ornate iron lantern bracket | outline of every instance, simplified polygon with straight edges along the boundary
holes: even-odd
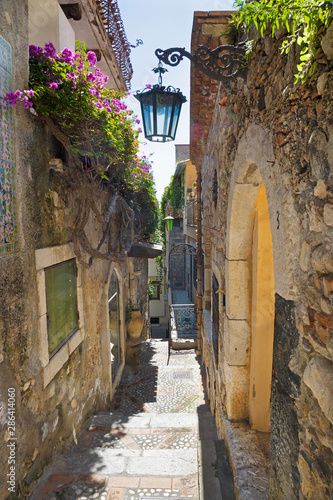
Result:
[[[246,42],[240,42],[237,46],[229,45],[221,45],[213,49],[200,44],[193,55],[182,48],[177,47],[164,50],[160,49],[156,49],[155,54],[160,61],[171,66],[177,66],[184,57],[190,59],[196,68],[214,80],[221,81],[229,81],[236,78],[245,78],[244,62],[243,57],[246,50]]]

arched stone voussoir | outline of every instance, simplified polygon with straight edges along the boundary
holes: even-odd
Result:
[[[297,296],[294,274],[295,267],[298,263],[297,255],[300,253],[301,243],[300,225],[299,218],[295,210],[293,197],[291,191],[287,189],[283,180],[278,162],[274,156],[272,136],[272,132],[252,123],[240,140],[236,154],[231,176],[228,207],[227,256],[228,261],[248,261],[253,220],[253,214],[260,185],[263,181],[266,190],[273,244],[275,291],[287,300],[295,300]]]

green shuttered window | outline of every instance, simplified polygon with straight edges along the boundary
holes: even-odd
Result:
[[[69,336],[76,331],[78,327],[77,314],[76,279],[76,268],[75,259],[73,259],[45,269],[46,302],[47,310],[47,323],[49,347],[49,354],[51,355],[56,353]]]

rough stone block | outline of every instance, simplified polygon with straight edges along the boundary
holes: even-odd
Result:
[[[327,202],[324,206],[324,221],[326,225],[333,226],[333,205],[328,203]]]
[[[328,175],[329,167],[328,168],[327,152],[328,142],[325,133],[318,129],[315,129],[312,133],[309,140],[310,159],[310,163],[313,175],[318,179],[326,179]]]
[[[327,59],[332,60],[333,58],[333,24],[331,24],[327,30],[326,35],[322,38],[321,42],[321,46],[325,55]]]
[[[333,317],[329,315],[325,314],[321,314],[315,313],[315,318],[320,324],[326,328],[331,329],[333,329]]]
[[[314,195],[320,199],[325,199],[326,195],[327,195],[327,190],[325,182],[321,179],[319,179],[314,189]]]
[[[322,280],[323,288],[323,292],[326,297],[329,297],[330,295],[333,291],[333,278],[325,277],[324,276]]]
[[[312,358],[306,367],[304,372],[303,379],[304,383],[308,386],[317,400],[321,409],[330,422],[333,423],[333,408],[332,404],[333,398],[333,364],[329,360],[319,357]]]
[[[309,267],[310,260],[311,254],[311,247],[309,243],[305,240],[304,240],[301,251],[300,260],[300,266],[303,272],[304,270],[304,272],[308,271]]]
[[[312,254],[312,264],[315,270],[323,274],[333,273],[333,250],[331,241],[326,241],[320,245],[315,248]]]
[[[328,340],[330,339],[331,335],[330,331],[320,325],[318,325],[317,328],[317,335],[320,340],[326,345]]]
[[[317,87],[318,95],[322,95],[324,91],[325,86],[327,81],[328,73],[323,73],[318,79],[317,83]]]

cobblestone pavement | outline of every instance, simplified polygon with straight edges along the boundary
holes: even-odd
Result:
[[[70,453],[61,455],[43,478],[38,488],[30,499],[35,500],[79,499],[120,500],[146,500],[150,499],[199,500],[199,489],[198,450],[202,441],[213,442],[217,439],[215,424],[205,401],[199,366],[194,351],[178,351],[169,353],[168,343],[164,341],[147,341],[142,348],[139,367],[133,368],[125,367],[122,378],[110,410],[94,415]],[[220,500],[220,487],[216,484],[217,489],[212,496],[200,496],[201,500]],[[210,483],[217,482],[211,462],[212,480],[207,476]]]

